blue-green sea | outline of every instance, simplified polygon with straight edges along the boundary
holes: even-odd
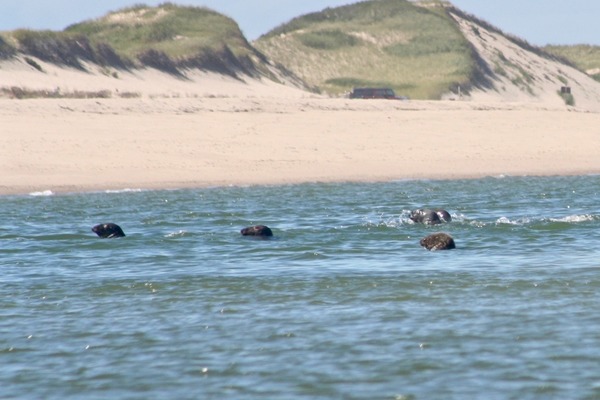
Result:
[[[277,186],[226,187],[164,191],[125,190],[112,192],[57,194],[46,192],[0,197],[0,399],[589,399],[600,399],[600,176],[574,177],[494,177],[472,180],[422,180],[381,183],[317,183]],[[450,211],[454,221],[437,227],[414,224],[408,217],[411,209],[436,206]],[[431,252],[420,247],[419,239],[438,230],[454,236],[456,250]],[[119,224],[128,236],[116,239],[99,239],[90,228],[105,221]],[[240,229],[257,223],[270,226],[275,236],[269,241],[240,236]]]

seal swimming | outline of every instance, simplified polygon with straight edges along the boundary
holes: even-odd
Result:
[[[125,234],[119,225],[112,223],[105,223],[103,224],[99,224],[94,226],[91,230],[95,233],[102,238],[110,238],[125,237]]]
[[[430,251],[443,250],[456,249],[455,243],[453,239],[449,234],[442,232],[438,232],[427,236],[420,240],[420,245]]]
[[[412,211],[409,217],[413,222],[417,223],[421,223],[429,225],[434,225],[452,221],[451,220],[451,216],[446,210],[437,208],[435,209],[419,209]]]
[[[438,214],[434,211],[430,209],[418,209],[413,211],[412,211],[409,217],[413,222],[418,223],[422,223],[428,225],[432,225],[441,224],[442,222]]]
[[[242,229],[240,232],[243,236],[268,237],[272,237],[273,235],[272,230],[268,227],[264,225],[257,225],[255,226],[247,227]]]

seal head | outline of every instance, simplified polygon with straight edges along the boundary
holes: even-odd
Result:
[[[419,209],[412,211],[409,217],[413,222],[417,223],[421,223],[429,225],[435,225],[440,224],[446,222],[451,222],[452,218],[449,212],[443,209],[436,208],[434,209]]]
[[[430,251],[445,250],[456,249],[455,243],[453,239],[449,234],[441,232],[437,232],[427,236],[420,240],[420,245]]]
[[[438,214],[434,210],[428,209],[418,209],[413,211],[412,211],[409,217],[413,222],[418,223],[422,223],[428,225],[435,225],[443,223]]]
[[[268,237],[272,237],[273,235],[272,230],[268,227],[264,225],[257,225],[255,226],[247,227],[242,229],[240,232],[243,236]]]
[[[94,226],[91,230],[95,233],[102,238],[114,238],[127,236],[125,234],[119,225],[112,223],[105,223],[103,224],[99,224]]]

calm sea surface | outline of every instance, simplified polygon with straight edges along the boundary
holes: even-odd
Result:
[[[550,399],[600,399],[600,176],[580,177],[512,178],[448,181],[407,181],[371,184],[311,184],[265,187],[236,187],[167,191],[130,191],[60,195],[45,193],[0,198],[0,399]],[[409,210],[425,206],[446,208],[454,217],[452,222],[436,228],[413,224],[408,218]],[[429,252],[419,246],[419,239],[440,229],[455,236],[457,250]],[[89,229],[102,221],[119,223],[128,236],[120,239],[98,239]],[[272,241],[242,238],[238,230],[252,224],[267,224],[275,232]]]

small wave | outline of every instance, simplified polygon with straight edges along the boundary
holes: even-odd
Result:
[[[370,220],[365,221],[361,226],[368,228],[380,228],[384,227],[391,228],[396,228],[406,223],[401,218],[393,217],[387,218],[382,218],[376,221]],[[343,229],[345,227],[339,227]]]
[[[568,216],[561,218],[551,218],[550,221],[555,222],[577,223],[581,222],[594,221],[595,219],[594,215],[588,214],[584,214],[582,215],[574,215]]]
[[[523,225],[527,224],[531,222],[529,218],[521,218],[514,220],[512,220],[506,217],[501,217],[496,220],[496,225]]]
[[[464,223],[468,226],[470,226],[478,228],[482,228],[487,226],[488,225],[486,222],[477,220],[467,220],[465,219],[461,221],[458,221]]]
[[[31,196],[38,197],[53,196],[54,194],[55,193],[50,190],[45,190],[43,191],[32,192],[28,194]]]
[[[189,232],[188,232],[184,230],[180,230],[180,231],[170,233],[165,235],[165,238],[175,238],[187,236]]]

